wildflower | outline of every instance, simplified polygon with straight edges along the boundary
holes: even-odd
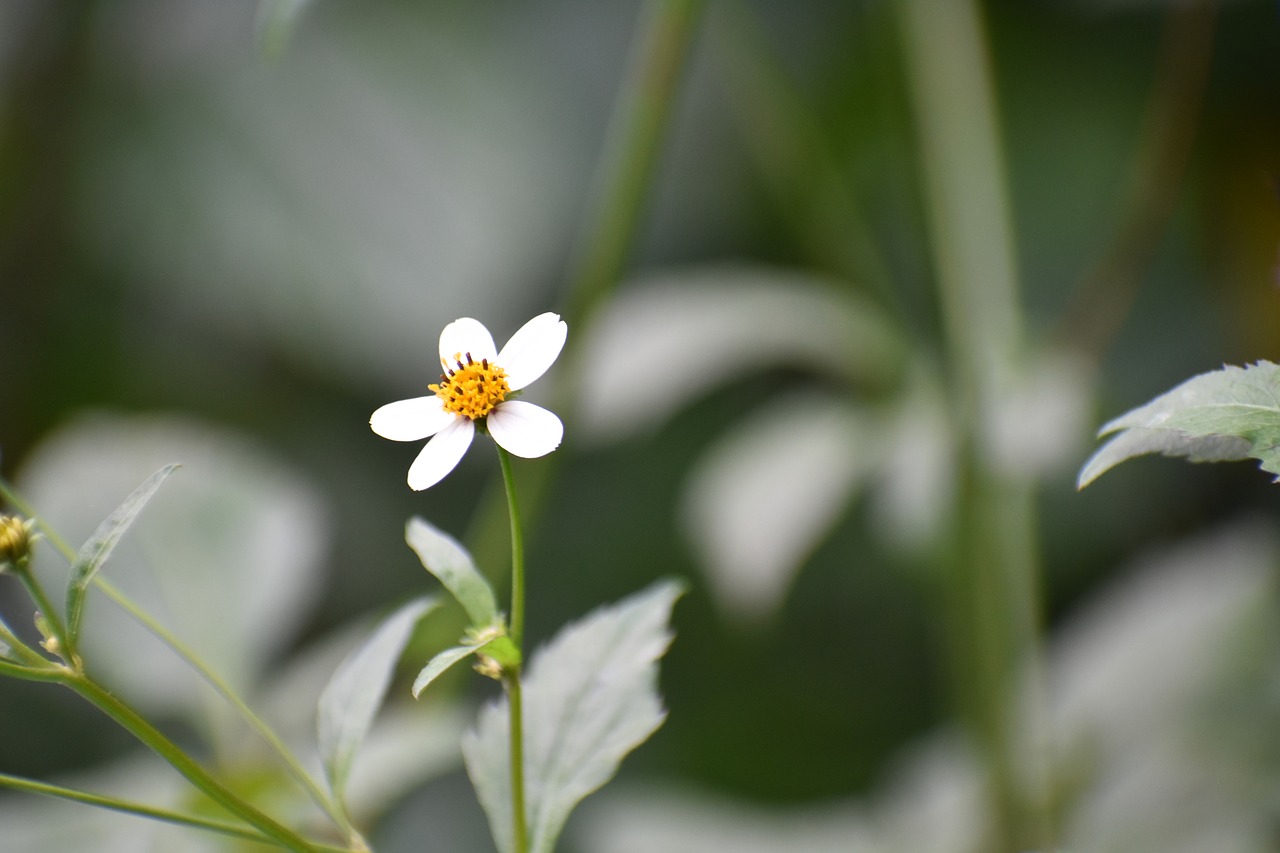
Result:
[[[473,318],[461,318],[445,326],[438,345],[443,372],[439,383],[427,386],[433,395],[397,401],[378,408],[369,420],[372,430],[382,437],[398,441],[414,441],[431,438],[409,469],[407,482],[413,490],[423,490],[437,483],[457,465],[469,446],[479,423],[505,451],[523,458],[536,458],[552,452],[560,443],[564,428],[557,415],[539,406],[510,398],[541,376],[557,358],[566,340],[567,327],[557,314],[547,312],[528,321],[498,352],[489,331]]]
[[[32,538],[33,521],[22,519],[16,516],[2,515],[0,519],[0,572],[13,568],[23,569],[29,557]]]

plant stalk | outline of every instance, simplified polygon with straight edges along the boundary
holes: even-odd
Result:
[[[116,603],[132,618],[172,651],[198,674],[218,695],[222,697],[277,754],[294,780],[304,789],[315,803],[336,823],[351,840],[358,838],[358,834],[343,810],[331,800],[269,725],[249,707],[230,685],[205,664],[194,651],[112,584],[100,572],[93,577],[93,584]],[[40,515],[4,481],[0,479],[0,495],[29,518],[35,518],[43,534],[68,561],[74,564],[77,552],[54,530],[44,523]],[[24,675],[27,679],[46,680],[34,675]]]
[[[654,170],[675,102],[675,95],[704,4],[704,0],[651,0],[646,10],[647,20],[634,47],[630,66],[611,118],[601,170],[578,252],[567,315],[572,323],[584,322],[615,286],[627,260],[652,187]]]
[[[952,378],[952,417],[960,457],[952,563],[945,568],[953,686],[959,711],[984,758],[994,810],[993,835],[986,848],[1001,853],[1054,849],[1040,663],[1040,600],[1032,475],[1017,468],[993,442],[994,428],[1018,386],[1025,353],[1013,234],[1005,184],[994,94],[980,7],[976,0],[900,0],[898,5],[917,122],[925,203],[929,217],[936,279]],[[1030,731],[1020,728],[1018,687],[1030,687]]]
[[[525,806],[525,789],[521,669],[507,674],[504,680],[508,693],[510,714],[509,721],[510,767],[512,799],[513,849],[516,853],[526,853],[528,846],[527,816]],[[512,600],[510,618],[510,637],[523,657],[524,587],[524,550],[522,528],[509,454],[497,444],[507,499],[511,528]]]
[[[66,800],[118,812],[197,829],[264,844],[278,844],[275,840],[249,828],[219,820],[184,814],[116,798],[95,794],[6,774],[0,774],[0,787]],[[313,848],[321,853],[350,853],[349,849],[313,842]]]
[[[302,853],[313,853],[316,849],[313,844],[249,804],[221,783],[131,707],[86,676],[66,671],[65,675],[57,680],[105,713],[172,766],[195,786],[220,805],[283,847]]]

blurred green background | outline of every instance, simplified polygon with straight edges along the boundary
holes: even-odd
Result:
[[[425,393],[440,327],[460,315],[482,319],[500,342],[534,313],[568,310],[582,241],[589,240],[607,130],[646,8],[639,3],[372,0],[260,5],[249,0],[0,0],[0,474],[22,484],[24,466],[48,436],[88,412],[181,416],[245,438],[312,488],[326,519],[322,567],[289,653],[352,619],[434,586],[402,541],[404,519],[418,513],[460,536],[475,536],[500,476],[491,453],[479,445],[441,486],[412,494],[403,480],[416,449],[373,436],[367,416],[382,403]],[[1272,517],[1280,507],[1274,487],[1250,465],[1196,466],[1147,459],[1126,465],[1078,495],[1073,481],[1098,425],[1199,372],[1277,355],[1280,309],[1280,9],[1272,2],[1175,3],[1152,0],[991,0],[983,4],[1029,339],[1078,354],[1085,374],[1063,450],[1037,483],[1046,622],[1050,638],[1139,555],[1240,517]],[[732,370],[649,427],[601,436],[576,421],[568,370],[558,377],[567,434],[529,532],[529,637],[546,638],[565,622],[667,575],[690,580],[661,682],[671,718],[623,767],[621,785],[696,790],[766,810],[867,797],[912,746],[953,719],[930,559],[885,541],[870,502],[855,495],[808,549],[772,613],[737,619],[722,606],[681,517],[690,473],[728,431],[787,389],[817,390],[875,403],[884,388],[826,377],[811,362]],[[893,2],[708,3],[699,21],[618,294],[636,296],[657,281],[730,265],[802,273],[892,307],[918,347],[944,359],[910,97]],[[94,767],[133,749],[125,736],[53,688],[0,682],[0,770],[43,778]],[[387,839],[411,837],[414,816],[443,816],[463,826],[440,850],[484,849],[483,819],[456,770],[412,792],[387,820]],[[649,368],[678,375],[704,358],[695,338]],[[450,634],[438,628],[405,660],[407,676]],[[282,41],[264,49],[263,13],[286,12]],[[580,353],[589,329],[571,324],[566,360]],[[1277,832],[1275,776],[1262,817]],[[480,698],[490,685],[459,679],[453,689]],[[15,625],[16,585],[0,586]]]

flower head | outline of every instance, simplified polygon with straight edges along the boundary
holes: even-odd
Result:
[[[0,572],[14,568],[23,569],[28,561],[33,537],[34,521],[22,519],[16,516],[0,515]]]
[[[369,420],[372,430],[382,437],[399,441],[414,441],[432,437],[408,470],[408,485],[418,491],[436,484],[457,465],[473,439],[478,421],[501,447],[515,456],[534,458],[548,454],[559,446],[564,428],[555,414],[539,406],[509,398],[540,377],[556,360],[567,337],[567,327],[557,314],[548,312],[531,319],[498,351],[488,330],[476,320],[463,317],[447,325],[440,335],[439,350],[443,372],[438,383],[427,386],[432,395],[398,401],[378,408]]]

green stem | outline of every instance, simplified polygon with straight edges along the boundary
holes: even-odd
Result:
[[[510,635],[513,643],[522,650],[525,597],[524,590],[524,548],[521,519],[516,494],[509,454],[498,445],[498,452],[502,471],[510,521],[512,576],[511,588],[512,596],[510,619]]]
[[[258,832],[239,825],[212,819],[183,814],[164,809],[5,774],[0,774],[0,786],[29,793],[71,801],[96,807],[164,822],[203,830],[245,840],[268,844],[277,844],[274,840]],[[313,843],[312,848],[323,853],[350,853],[349,848],[342,848],[320,843]]]
[[[358,836],[348,817],[324,792],[280,738],[225,681],[207,666],[189,647],[98,573],[93,580],[94,585],[194,670],[216,693],[224,699],[277,754],[290,774],[320,808],[354,841]],[[30,518],[35,518],[44,536],[74,565],[77,553],[56,531],[46,524],[38,513],[4,481],[0,479],[0,496]]]
[[[632,45],[629,69],[616,98],[598,171],[577,238],[568,276],[570,284],[563,313],[571,331],[585,328],[591,314],[613,292],[630,255],[651,189],[652,178],[676,101],[676,93],[705,0],[649,0]],[[505,521],[500,499],[495,491],[476,514],[466,538],[476,564],[498,567],[507,559],[500,546]],[[524,483],[527,510],[536,514],[548,489],[557,463],[554,455],[529,471]],[[568,365],[552,392],[553,409],[564,417],[572,413],[583,368],[567,358]]]
[[[606,151],[597,182],[598,189],[585,221],[567,317],[572,325],[585,320],[616,284],[627,259],[652,186],[652,176],[675,101],[675,94],[705,0],[652,0],[646,10],[648,20],[633,51],[631,64],[609,126]]]
[[[6,676],[22,680],[53,682],[60,682],[65,676],[68,671],[60,665],[53,664],[41,658],[41,663],[29,666],[15,663],[0,659],[0,675]]]
[[[521,674],[518,670],[506,679],[510,710],[510,770],[512,785],[513,837],[513,853],[525,853],[528,849],[528,835],[525,799],[524,766],[523,718]]]
[[[985,36],[977,0],[900,0],[899,8],[920,141],[924,193],[930,221],[935,270],[954,389],[952,407],[960,454],[954,556],[947,584],[954,689],[961,712],[984,757],[995,810],[995,837],[987,848],[1007,853],[1028,849],[1054,850],[1048,792],[1048,750],[1041,717],[1034,713],[1024,736],[1014,712],[1020,676],[1027,678],[1034,708],[1042,709],[1040,662],[1040,602],[1032,477],[1000,458],[989,432],[1016,388],[1025,354],[1014,247]]]
[[[23,668],[57,668],[47,659],[29,647],[11,631],[7,625],[0,621],[0,640],[11,649],[12,653],[22,660],[19,661]]]
[[[303,853],[313,853],[315,846],[304,838],[247,803],[217,780],[132,708],[87,677],[69,672],[60,681],[109,716],[167,762],[211,799],[285,848]]]
[[[509,720],[510,766],[512,801],[513,841],[515,853],[524,853],[528,850],[527,821],[525,806],[525,788],[521,670],[507,674],[505,681],[509,699],[510,716]],[[522,528],[509,454],[497,444],[510,516],[512,553],[512,600],[510,618],[510,637],[523,657],[524,587],[524,550]]]
[[[345,812],[330,799],[301,764],[284,742],[258,714],[236,693],[232,687],[199,658],[193,650],[133,602],[122,592],[99,574],[94,578],[93,583],[127,613],[182,659],[220,696],[239,713],[250,726],[276,753],[290,774],[312,799],[343,831],[349,838],[354,839],[356,832]]]

